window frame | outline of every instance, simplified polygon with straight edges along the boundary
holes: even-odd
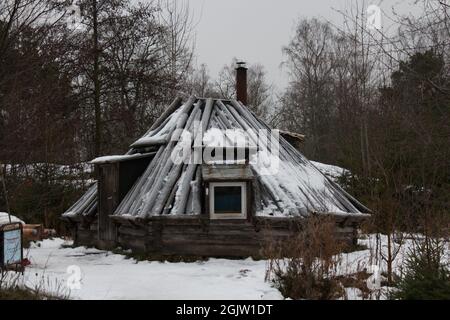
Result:
[[[240,181],[232,181],[234,182],[228,181],[230,182],[209,182],[209,207],[210,219],[217,220],[236,219],[240,219],[242,220],[247,219],[247,183]],[[215,186],[220,187],[225,187],[230,186],[234,187],[238,186],[241,187],[241,213],[215,213],[214,208],[215,203],[214,199],[215,193]]]

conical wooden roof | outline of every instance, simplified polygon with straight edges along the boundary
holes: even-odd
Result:
[[[203,147],[217,136],[217,132],[225,132],[224,137],[229,132],[243,132],[250,144],[256,139],[250,132],[266,131],[273,132],[269,127],[246,107],[236,100],[229,100],[205,98],[197,98],[192,96],[184,102],[177,98],[146,134],[132,144],[130,151],[119,160],[125,162],[127,157],[134,157],[139,154],[154,152],[154,156],[144,173],[138,179],[117,208],[114,215],[126,218],[145,218],[162,215],[196,215],[202,213],[202,166],[206,165],[193,161],[187,163],[173,163],[171,156],[175,150],[188,147],[193,150],[199,147],[198,140]],[[313,212],[341,215],[360,215],[370,211],[323,174],[307,158],[280,136],[278,154],[277,171],[269,172],[257,162],[250,161],[249,165],[254,177],[252,192],[253,206],[256,215],[281,217],[307,216]],[[96,184],[64,215],[84,215],[93,210],[90,205],[96,194]],[[183,136],[187,131],[193,139],[187,143]],[[100,158],[93,162],[109,161],[109,158]],[[269,153],[267,160],[272,161],[273,155]]]

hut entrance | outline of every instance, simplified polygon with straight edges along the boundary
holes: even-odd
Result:
[[[114,247],[117,239],[117,229],[110,217],[129,191],[135,182],[142,174],[148,166],[150,162],[154,157],[154,153],[143,154],[98,158],[92,162],[97,165],[99,198],[98,199],[98,246],[107,249]]]

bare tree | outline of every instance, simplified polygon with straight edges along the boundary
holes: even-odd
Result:
[[[247,81],[248,107],[260,117],[267,120],[273,106],[273,97],[274,93],[273,86],[268,82],[265,69],[261,64],[251,64],[248,68]],[[229,99],[235,97],[236,93],[236,67],[237,59],[233,58],[231,63],[223,67],[220,71],[218,76],[213,85],[213,89],[218,97]]]
[[[315,19],[310,20],[303,20],[298,23],[295,33],[289,45],[282,49],[287,57],[286,64],[290,73],[291,81],[287,90],[282,99],[283,104],[281,109],[283,126],[289,130],[305,133],[308,137],[307,153],[314,158],[318,158],[318,154],[322,153],[321,149],[324,145],[322,141],[325,137],[330,126],[329,118],[333,111],[332,88],[332,80],[334,64],[333,52],[332,52],[335,39],[335,35],[330,25]]]
[[[448,167],[442,164],[448,156],[448,139],[450,118],[448,106],[450,102],[449,87],[448,30],[448,5],[446,1],[419,1],[414,4],[423,8],[422,14],[417,17],[399,15],[394,10],[392,19],[400,26],[398,33],[388,34],[382,29],[369,29],[365,23],[364,15],[355,16],[347,12],[341,12],[345,20],[358,31],[359,44],[365,41],[366,49],[358,53],[358,58],[373,61],[373,69],[366,69],[371,74],[376,74],[375,81],[364,81],[364,70],[360,82],[364,85],[361,97],[365,99],[372,96],[366,103],[361,99],[361,105],[365,105],[363,122],[370,133],[363,132],[361,146],[366,145],[361,152],[369,170],[365,179],[360,179],[359,192],[364,189],[375,212],[374,218],[376,230],[386,234],[388,239],[387,253],[381,256],[387,264],[388,280],[393,281],[392,265],[402,243],[401,239],[394,241],[400,231],[411,230],[428,233],[426,225],[435,225],[436,220],[442,221],[442,212],[448,210],[448,203],[444,200],[448,195]],[[370,156],[368,151],[370,141]]]
[[[166,0],[159,0],[158,5],[160,9],[160,25],[164,27],[163,38],[163,46],[165,54],[168,58],[168,62],[169,66],[168,71],[175,84],[174,88],[179,90],[186,80],[191,69],[195,44],[194,29],[194,18],[191,12],[188,2],[184,1]]]
[[[77,31],[82,38],[78,37],[79,44],[76,46],[79,54],[80,68],[83,77],[77,84],[87,104],[93,106],[95,137],[100,137],[103,145],[102,152],[122,152],[132,139],[145,132],[162,111],[163,106],[179,90],[183,89],[187,72],[190,68],[193,49],[189,8],[169,1],[133,4],[123,0],[109,1],[97,1],[97,19],[94,19],[93,2],[87,0],[80,3],[82,9],[84,29]],[[100,140],[95,138],[94,155]],[[97,50],[95,43],[86,39],[97,39]],[[112,142],[105,145],[105,141]]]
[[[254,64],[249,67],[248,73],[248,83],[247,87],[248,93],[248,104],[251,109],[260,117],[268,120],[270,112],[273,112],[274,104],[273,98],[274,94],[273,86],[268,83],[265,69],[263,65],[259,64]]]
[[[199,68],[193,72],[191,76],[188,81],[189,82],[188,89],[189,92],[200,97],[204,97],[213,96],[214,94],[212,86],[213,86],[210,74],[208,68],[206,64],[201,64]]]
[[[17,39],[20,34],[30,27],[46,29],[47,30],[60,22],[64,15],[64,13],[57,14],[57,10],[61,10],[65,7],[65,3],[56,1],[40,0],[5,0],[0,3],[0,60],[6,51]],[[41,35],[43,33],[36,33]]]
[[[102,126],[101,117],[100,94],[101,89],[100,76],[100,59],[99,36],[99,27],[98,23],[99,15],[99,8],[97,0],[92,0],[91,14],[92,22],[92,47],[93,67],[93,71],[92,75],[94,88],[94,102],[95,124],[95,146],[94,148],[95,156],[100,156],[101,152],[102,144]]]

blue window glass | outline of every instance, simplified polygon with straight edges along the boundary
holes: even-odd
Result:
[[[242,199],[241,186],[214,186],[214,211],[216,214],[237,213],[241,213],[242,209]]]

